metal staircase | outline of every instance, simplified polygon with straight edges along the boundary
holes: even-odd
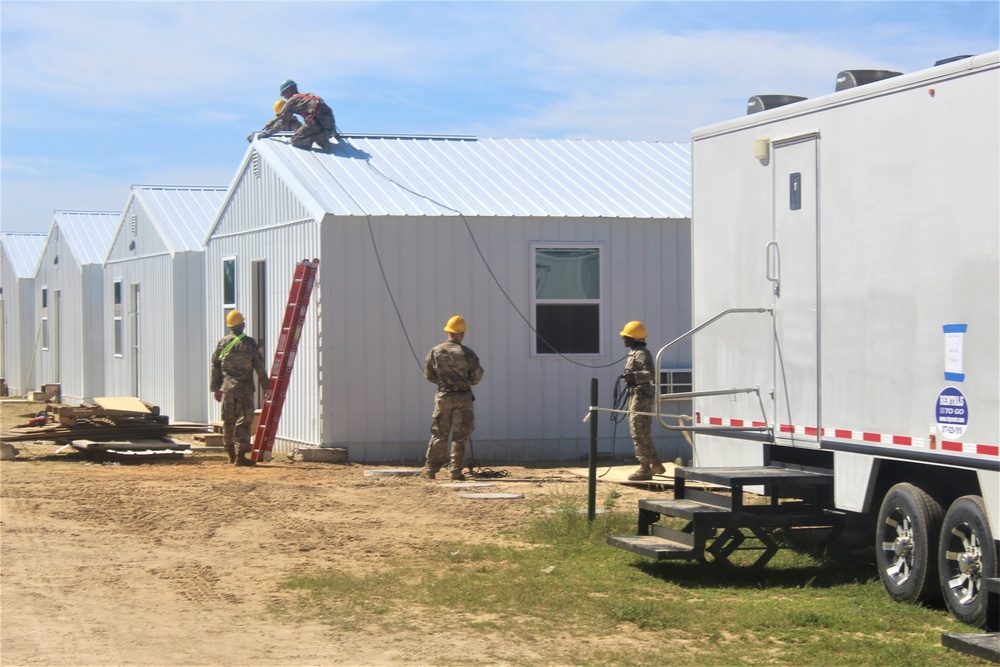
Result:
[[[749,570],[756,573],[786,544],[794,543],[798,531],[822,531],[823,537],[815,547],[820,550],[843,532],[844,520],[842,514],[826,509],[831,503],[833,476],[827,473],[767,466],[740,468],[677,468],[674,499],[643,499],[639,501],[638,534],[634,536],[609,536],[606,543],[655,560],[692,560],[737,568],[730,558],[737,551],[757,551]],[[766,504],[745,504],[744,487],[762,485],[765,491]],[[670,527],[663,517],[683,520],[684,526]],[[705,485],[704,489],[693,488],[688,482],[699,482]]]

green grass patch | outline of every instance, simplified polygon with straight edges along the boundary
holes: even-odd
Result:
[[[499,545],[439,544],[422,558],[397,562],[372,574],[318,572],[295,576],[285,583],[291,595],[275,611],[329,622],[345,628],[391,632],[410,626],[420,628],[420,613],[429,618],[448,617],[449,632],[486,633],[536,649],[507,664],[546,665],[537,655],[546,650],[558,651],[555,662],[578,665],[725,665],[786,664],[809,665],[970,665],[976,661],[940,647],[941,632],[971,631],[952,620],[945,611],[893,603],[884,593],[873,566],[855,558],[818,557],[784,549],[756,576],[715,565],[674,561],[655,563],[605,544],[607,534],[635,534],[636,512],[617,509],[596,516],[592,524],[578,508],[586,503],[579,498],[558,498],[551,512],[539,511],[514,541]],[[604,501],[614,507],[614,497]]]

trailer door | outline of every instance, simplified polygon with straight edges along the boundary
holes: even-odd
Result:
[[[818,269],[819,192],[818,135],[809,134],[773,143],[773,241],[768,245],[767,269],[774,293],[774,426],[777,443],[796,446],[818,447],[819,408]]]

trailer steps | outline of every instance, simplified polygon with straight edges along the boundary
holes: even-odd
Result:
[[[987,595],[987,612],[985,624],[985,633],[943,633],[941,642],[944,647],[1000,664],[1000,578],[986,578],[984,582]]]
[[[833,478],[829,473],[766,466],[742,468],[678,468],[675,472],[675,497],[671,499],[643,499],[639,500],[638,534],[634,536],[608,536],[607,543],[654,560],[692,560],[735,567],[729,558],[738,550],[759,552],[749,568],[752,573],[761,569],[796,532],[821,530],[825,533],[817,548],[821,548],[840,535],[844,526],[843,515],[824,509],[830,506]],[[743,495],[744,488],[763,486],[767,504],[745,504]],[[687,482],[700,482],[711,486],[711,490],[691,488]],[[756,538],[756,543],[744,545],[748,538]]]

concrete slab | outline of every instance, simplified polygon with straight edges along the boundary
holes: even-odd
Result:
[[[380,477],[389,477],[398,476],[402,477],[409,476],[418,476],[421,472],[423,468],[397,468],[393,469],[371,469],[363,471],[365,476]]]
[[[457,497],[465,499],[484,500],[502,500],[523,499],[524,495],[513,493],[457,493]]]
[[[482,488],[495,486],[494,484],[482,482],[452,482],[450,483],[440,484],[441,487],[446,488]]]

